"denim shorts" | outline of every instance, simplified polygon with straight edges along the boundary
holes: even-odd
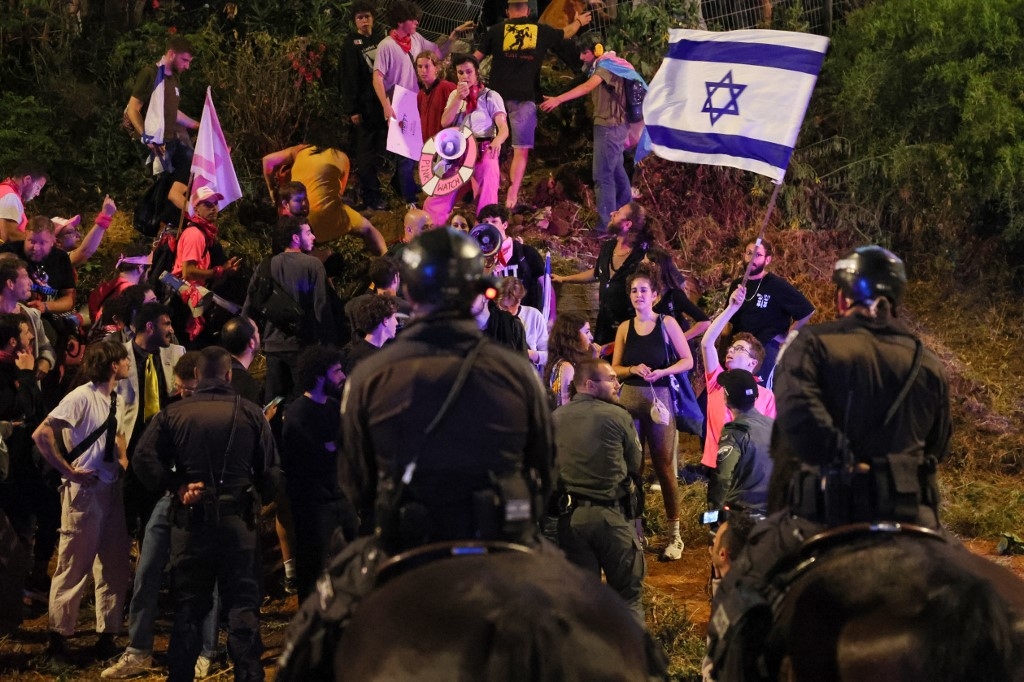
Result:
[[[533,148],[537,121],[537,107],[534,101],[507,101],[506,105],[512,148]]]

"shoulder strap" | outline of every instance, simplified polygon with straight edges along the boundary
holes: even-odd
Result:
[[[112,418],[116,420],[115,408],[112,407],[107,419],[102,423],[72,449],[65,454],[65,458],[68,462],[72,462],[82,455],[85,451],[95,443],[104,432],[108,430]],[[63,436],[58,434],[56,441],[58,445],[58,449],[63,451],[65,447]]]
[[[435,416],[425,429],[420,442],[420,446],[413,458],[406,467],[402,477],[401,485],[404,486],[410,483],[414,474],[418,460],[423,450],[423,445],[427,439],[437,428],[462,390],[467,380],[472,367],[487,341],[487,337],[481,337],[463,362],[448,394]],[[396,500],[401,499],[401,494],[395,496]]]
[[[922,363],[923,349],[923,345],[921,341],[915,337],[915,352],[912,367],[899,394],[890,408],[887,413],[883,424],[883,428],[888,427],[891,421],[908,394],[919,372]]]
[[[664,323],[665,315],[659,314],[658,319],[660,324],[661,332],[665,347],[666,353],[666,357],[668,364],[666,367],[672,365],[679,359],[669,339]]]

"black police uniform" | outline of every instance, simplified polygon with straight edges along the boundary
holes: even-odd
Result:
[[[758,524],[721,584],[715,598],[709,631],[711,655],[720,679],[745,679],[763,646],[746,617],[756,595],[764,594],[767,578],[788,557],[796,556],[804,541],[830,527],[858,521],[907,521],[939,530],[936,493],[932,479],[935,461],[948,455],[951,432],[947,383],[939,360],[895,320],[874,320],[854,312],[838,321],[803,328],[782,353],[776,372],[775,392],[778,409],[771,446],[774,465],[771,508],[780,507],[779,491],[789,487],[789,505]],[[864,473],[828,478],[828,487],[844,494],[827,497],[821,493],[821,479],[845,460],[870,465]],[[886,416],[909,379],[908,391],[884,429]],[[920,367],[914,373],[915,353],[920,355]]]
[[[949,455],[951,428],[948,384],[940,360],[896,320],[880,321],[855,313],[833,322],[803,328],[785,351],[776,372],[775,392],[777,411],[772,451],[778,477],[792,474],[794,462],[805,466],[802,481],[795,484],[790,504],[794,513],[812,520],[826,521],[823,502],[809,492],[820,486],[813,480],[822,473],[821,468],[847,459],[872,467],[862,480],[853,480],[848,521],[884,519],[910,521],[937,529],[937,504],[933,482],[934,464]],[[883,428],[887,415],[909,380],[911,384],[888,424]],[[920,368],[914,372],[915,355],[919,355]]]
[[[443,313],[412,323],[393,343],[358,366],[346,383],[342,405],[343,440],[347,455],[362,472],[358,484],[363,519],[374,519],[379,475],[397,483],[410,461],[418,455],[415,473],[407,490],[410,497],[426,507],[429,527],[427,534],[431,541],[471,539],[488,534],[478,524],[487,522],[474,514],[474,493],[492,488],[491,475],[527,477],[532,469],[539,483],[538,496],[548,492],[553,455],[551,426],[546,395],[528,359],[486,339],[461,392],[434,433],[424,439],[423,434],[445,400],[467,355],[482,339],[474,320]]]
[[[169,490],[176,494],[182,484],[203,481],[208,492],[204,500],[189,507],[176,506],[172,513],[171,559],[174,576],[176,599],[175,619],[168,654],[170,680],[193,680],[195,662],[201,650],[201,623],[211,607],[213,586],[217,584],[223,605],[228,614],[228,650],[236,669],[236,679],[264,680],[260,656],[262,647],[259,635],[260,578],[257,545],[257,520],[260,498],[272,499],[279,485],[280,471],[277,452],[269,426],[258,406],[238,397],[225,380],[203,379],[194,395],[171,405],[153,417],[136,450],[134,465],[139,479],[153,491]]]

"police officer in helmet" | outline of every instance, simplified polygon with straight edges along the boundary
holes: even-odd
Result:
[[[424,232],[402,252],[401,282],[415,319],[389,347],[357,368],[346,384],[342,402],[343,440],[349,457],[360,473],[356,483],[365,530],[376,530],[388,550],[394,552],[427,542],[480,539],[533,542],[533,499],[547,493],[553,454],[550,422],[544,391],[525,356],[513,353],[483,338],[469,312],[489,288],[478,243],[463,233],[449,228]],[[495,504],[516,503],[495,515]]]
[[[773,455],[783,476],[798,464],[800,469],[791,480],[789,504],[794,514],[832,526],[855,521],[893,520],[938,528],[938,502],[934,479],[935,464],[948,455],[951,432],[948,384],[940,361],[896,318],[906,284],[905,264],[890,251],[877,246],[862,246],[837,261],[832,278],[837,287],[838,320],[805,328],[793,337],[776,374],[776,399],[778,407]]]
[[[794,331],[781,351],[775,375],[776,417],[772,439],[773,473],[768,518],[755,526],[743,551],[735,558],[713,601],[708,650],[718,679],[757,679],[758,659],[764,649],[763,634],[758,640],[758,618],[748,611],[752,594],[768,594],[768,578],[788,559],[798,556],[804,541],[828,529],[842,526],[899,530],[921,526],[914,532],[945,534],[939,525],[935,466],[949,453],[951,430],[948,384],[940,361],[896,318],[906,285],[905,265],[896,255],[878,246],[861,246],[837,261],[833,271],[838,319]]]
[[[332,642],[336,642],[359,601],[372,589],[388,557],[436,542],[504,541],[557,552],[541,541],[536,521],[540,502],[548,497],[553,451],[552,431],[545,391],[528,359],[483,337],[469,311],[489,287],[478,242],[462,232],[445,228],[425,232],[409,243],[401,255],[401,281],[414,318],[389,346],[361,363],[346,382],[341,404],[344,453],[339,459],[340,484],[354,490],[364,535],[330,561],[326,571],[292,623],[281,662],[280,680],[330,679]]]

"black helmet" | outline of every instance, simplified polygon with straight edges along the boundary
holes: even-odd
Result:
[[[861,303],[886,296],[895,307],[901,302],[907,279],[904,263],[895,254],[877,245],[870,245],[857,248],[835,263],[832,279],[846,297],[857,303]]]
[[[422,233],[406,246],[401,255],[401,280],[414,303],[438,305],[444,308],[457,308],[469,305],[479,292],[484,272],[484,262],[478,242],[466,233],[450,228],[439,228]]]

